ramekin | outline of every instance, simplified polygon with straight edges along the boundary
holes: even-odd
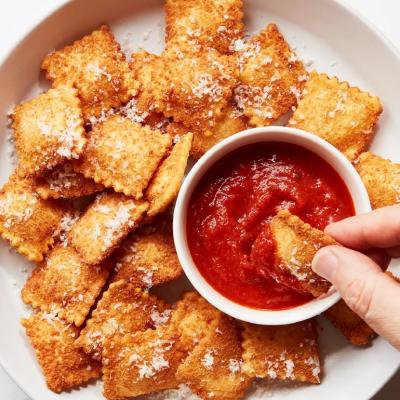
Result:
[[[339,293],[333,289],[323,296],[296,307],[280,310],[268,310],[252,308],[238,304],[227,298],[212,287],[200,273],[193,260],[188,246],[186,232],[187,210],[193,192],[202,177],[212,165],[227,154],[244,146],[257,143],[280,142],[288,143],[300,146],[313,152],[318,155],[333,167],[344,181],[351,195],[354,205],[356,214],[365,213],[371,211],[370,201],[364,185],[359,175],[350,162],[342,153],[329,143],[317,136],[308,132],[293,128],[276,126],[245,130],[230,137],[217,144],[204,155],[193,167],[184,180],[176,202],[173,221],[173,234],[178,257],[186,275],[196,290],[210,303],[223,312],[240,320],[262,325],[280,325],[289,324],[305,320],[320,314],[336,303],[340,298]]]

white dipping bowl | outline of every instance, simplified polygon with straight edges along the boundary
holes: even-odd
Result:
[[[367,192],[358,173],[344,155],[332,145],[315,135],[298,129],[276,126],[245,130],[222,141],[207,152],[194,166],[186,177],[179,193],[174,211],[173,230],[175,244],[179,260],[188,278],[197,291],[209,302],[224,313],[240,320],[262,325],[280,325],[293,323],[311,318],[323,312],[334,304],[341,298],[336,290],[332,289],[325,295],[293,308],[281,310],[271,310],[257,309],[241,305],[227,298],[212,287],[201,274],[193,260],[187,242],[187,212],[192,193],[203,176],[217,161],[229,153],[242,147],[257,143],[280,142],[288,143],[300,146],[315,153],[328,163],[340,175],[350,192],[354,205],[356,214],[370,212],[371,208]]]

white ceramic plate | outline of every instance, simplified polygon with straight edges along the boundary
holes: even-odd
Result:
[[[312,67],[338,76],[381,97],[385,111],[380,123],[379,131],[373,145],[373,151],[400,162],[400,98],[397,93],[400,86],[400,57],[381,36],[352,12],[332,0],[246,0],[246,22],[250,33],[260,29],[270,22],[276,22],[302,59],[313,61]],[[124,0],[76,0],[59,9],[34,29],[14,50],[0,67],[0,127],[0,183],[4,182],[13,168],[8,152],[6,114],[13,105],[47,88],[48,84],[39,74],[40,62],[46,53],[84,35],[103,22],[110,23],[120,41],[127,50],[135,50],[139,45],[153,52],[161,52],[163,40],[163,9],[161,0],[128,1]],[[368,399],[380,389],[400,364],[400,355],[382,339],[376,340],[371,348],[357,349],[351,346],[328,324],[322,321],[321,342],[325,372],[321,386],[268,386],[252,393],[248,398],[259,399],[271,395],[271,390],[277,399],[340,400]],[[0,317],[1,321],[0,338],[0,362],[12,377],[34,400],[77,399],[93,400],[102,398],[100,384],[58,395],[53,394],[47,388],[31,348],[19,324],[20,318],[29,312],[20,301],[19,292],[32,267],[19,256],[9,251],[6,243],[0,242]],[[400,263],[392,263],[392,268],[400,269]]]

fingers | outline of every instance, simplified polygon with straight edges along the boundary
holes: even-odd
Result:
[[[366,214],[357,215],[329,225],[324,231],[333,237],[344,246],[359,250],[361,250],[375,247],[380,248],[387,248],[400,246],[400,205],[388,207],[378,209]],[[399,254],[399,249],[393,251],[393,254]]]
[[[400,350],[400,315],[398,311],[400,302],[400,284],[383,272],[379,266],[367,256],[358,252],[338,246],[328,246],[319,250],[314,258],[312,267],[314,271],[332,283],[342,296],[347,305],[369,324],[373,330],[387,339],[390,343]]]

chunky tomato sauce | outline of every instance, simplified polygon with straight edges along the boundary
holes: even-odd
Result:
[[[279,142],[251,145],[232,152],[214,164],[202,179],[192,195],[189,206],[187,221],[187,232],[189,247],[194,261],[203,276],[220,293],[237,303],[259,309],[284,309],[302,304],[310,300],[312,296],[299,293],[289,287],[279,284],[270,278],[268,270],[268,261],[272,259],[274,245],[268,227],[270,220],[281,209],[286,208],[316,228],[323,229],[327,224],[354,215],[354,207],[349,191],[340,177],[329,164],[315,154],[299,146]]]

